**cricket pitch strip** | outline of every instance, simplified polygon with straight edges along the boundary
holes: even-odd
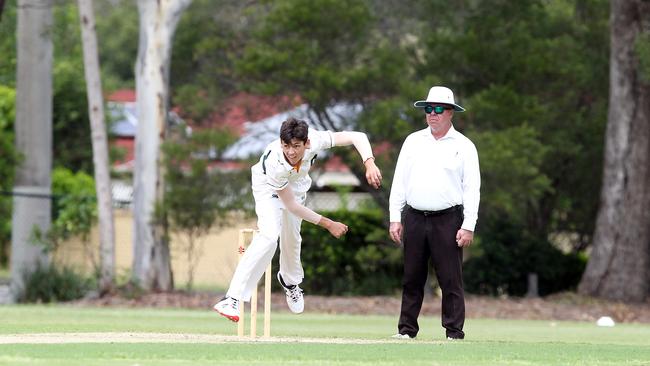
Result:
[[[141,333],[131,332],[69,333],[40,333],[10,334],[0,335],[0,344],[62,344],[85,343],[208,343],[212,344],[235,343],[311,343],[334,344],[382,344],[414,342],[420,344],[443,344],[448,342],[431,340],[414,340],[372,339],[332,338],[277,337],[259,337],[254,339],[235,336],[223,335],[177,333]]]

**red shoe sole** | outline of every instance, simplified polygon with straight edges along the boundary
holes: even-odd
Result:
[[[215,311],[222,316],[234,322],[238,322],[239,320],[239,316],[231,316],[223,313],[213,308],[214,312]]]

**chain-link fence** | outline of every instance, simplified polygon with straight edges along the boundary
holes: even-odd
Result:
[[[319,191],[315,192],[309,192],[307,196],[306,206],[315,211],[332,211],[340,209],[355,211],[368,206],[369,203],[372,202],[372,198],[370,194],[363,192],[350,192],[346,193],[332,192],[324,192]]]

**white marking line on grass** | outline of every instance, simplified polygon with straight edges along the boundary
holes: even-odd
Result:
[[[139,333],[117,332],[109,332],[107,333],[40,333],[18,334],[0,335],[0,344],[60,344],[83,343],[212,343],[216,344],[223,343],[295,343],[350,344],[379,344],[396,343],[441,344],[450,343],[446,341],[422,340],[363,339],[341,338],[312,338],[292,337],[248,338],[240,338],[236,336],[200,334],[168,333]]]

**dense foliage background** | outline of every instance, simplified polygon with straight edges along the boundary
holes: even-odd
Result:
[[[482,171],[482,194],[476,241],[466,268],[467,287],[476,292],[522,294],[527,272],[535,271],[540,277],[540,290],[547,293],[573,287],[585,265],[580,256],[590,244],[598,205],[608,93],[608,1],[602,0],[461,1],[331,0],[289,0],[242,2],[231,0],[195,0],[183,16],[175,37],[171,73],[172,105],[181,105],[183,117],[198,123],[212,119],[219,103],[232,94],[243,91],[259,94],[299,96],[318,117],[311,123],[320,128],[332,127],[326,108],[342,102],[361,106],[362,114],[346,122],[350,127],[367,132],[374,146],[381,146],[376,159],[386,178],[381,191],[372,193],[380,213],[340,213],[353,229],[344,243],[327,239],[322,231],[305,223],[303,259],[311,281],[322,293],[345,292],[383,292],[388,284],[398,286],[397,252],[386,244],[386,205],[393,171],[402,141],[409,133],[425,127],[423,115],[412,107],[412,102],[425,96],[430,86],[441,83],[452,88],[467,112],[454,115],[454,126],[476,142]],[[71,1],[59,1],[55,8],[54,126],[55,166],[92,174],[91,152],[76,5]],[[132,1],[96,1],[97,27],[104,86],[109,90],[134,86],[133,70],[137,49],[137,12]],[[9,114],[15,80],[15,48],[16,2],[7,0],[0,26],[0,145],[0,190],[10,189],[11,168],[16,161],[9,152],[13,117]],[[0,197],[0,252],[4,254],[9,243],[7,201]],[[354,151],[341,153],[355,172],[361,171]],[[343,246],[354,248],[351,256]]]

